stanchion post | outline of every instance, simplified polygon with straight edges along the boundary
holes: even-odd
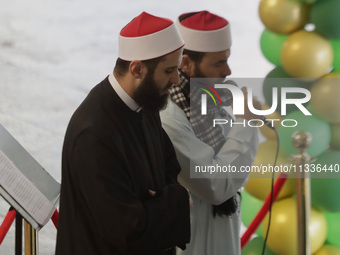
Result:
[[[24,232],[25,240],[25,255],[37,255],[39,254],[38,249],[38,231],[32,227],[30,223],[28,223],[25,219],[24,224]]]
[[[298,131],[292,134],[292,142],[294,147],[298,150],[298,154],[292,156],[293,163],[296,165],[296,189],[297,211],[297,220],[298,250],[298,255],[311,255],[311,245],[309,235],[309,225],[311,205],[310,188],[310,174],[306,167],[306,165],[310,163],[311,157],[305,152],[310,145],[312,140],[311,134],[307,132],[302,131]]]

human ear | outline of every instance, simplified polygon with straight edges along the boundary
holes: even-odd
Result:
[[[147,69],[145,65],[142,61],[136,60],[133,61],[132,60],[129,66],[129,70],[132,76],[136,79],[143,79],[147,71]]]
[[[182,61],[180,65],[180,67],[190,78],[193,74],[194,70],[194,65],[195,65],[194,61],[192,61],[188,55],[184,54],[182,58]]]

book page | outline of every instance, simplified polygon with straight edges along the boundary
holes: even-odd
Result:
[[[53,204],[41,193],[27,177],[23,175],[23,174],[5,154],[0,150],[0,184],[7,193],[17,201],[22,207],[38,224],[43,225],[49,219],[47,219],[54,208]]]

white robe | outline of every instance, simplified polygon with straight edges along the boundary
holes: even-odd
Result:
[[[195,178],[190,178],[190,166],[193,173],[195,166],[236,166],[237,170],[242,166],[251,165],[255,157],[258,144],[258,132],[257,128],[246,126],[236,125],[231,128],[229,125],[221,125],[226,138],[226,142],[215,156],[213,148],[199,140],[195,135],[190,123],[182,109],[169,99],[167,108],[161,112],[161,116],[162,126],[168,134],[174,145],[177,157],[180,163],[182,169],[179,178],[180,183],[186,187],[191,193],[194,204],[191,214],[191,240],[185,251],[178,250],[176,254],[191,255],[236,255],[241,254],[240,243],[240,206],[238,209],[236,213],[229,217],[214,217],[212,213],[212,205],[219,205],[235,195],[239,189],[245,185],[249,177],[249,173],[238,173],[235,179],[235,174],[225,173],[195,173]],[[240,205],[240,198],[237,194],[238,204]],[[238,122],[242,122],[242,119],[237,119]]]

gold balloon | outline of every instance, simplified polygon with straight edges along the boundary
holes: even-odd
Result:
[[[333,59],[333,50],[331,45],[329,41],[314,32],[310,32],[302,30],[294,33],[288,37],[282,46],[281,53],[281,59],[282,65],[286,72],[292,76],[298,78],[319,78],[323,76],[328,73],[332,65]]]
[[[272,210],[271,223],[267,243],[268,247],[277,254],[284,255],[297,255],[297,213],[296,198],[288,198],[277,202],[273,205]],[[321,213],[311,208],[311,212],[309,226],[309,233],[312,253],[316,252],[325,242],[327,234],[327,224],[325,216]],[[267,215],[263,223],[263,235],[265,236],[267,230],[269,217]]]
[[[331,148],[336,150],[340,150],[340,124],[332,124],[331,127],[331,139],[330,146]]]
[[[248,193],[257,198],[263,200],[265,200],[271,190],[271,179],[272,173],[268,172],[267,173],[257,172],[250,172],[250,177],[245,187]],[[267,140],[259,145],[257,153],[254,162],[252,166],[260,167],[262,164],[262,167],[270,165],[273,166],[276,152],[277,142],[274,140]],[[284,185],[281,190],[278,196],[277,200],[293,195],[295,191],[295,184],[294,179],[289,178]],[[276,166],[285,165],[287,162],[287,158],[285,154],[279,149],[279,153]],[[278,177],[279,173],[275,173],[275,177]]]
[[[315,253],[313,254],[316,255],[340,255],[340,247],[333,246],[329,245],[325,245],[323,246]]]
[[[273,130],[266,125],[261,126],[259,129],[264,136],[268,139],[271,140],[275,140],[276,138],[276,136],[274,130]],[[282,116],[281,118],[280,114],[275,111],[274,113],[267,115],[266,116],[267,119],[276,119],[280,120],[280,121],[273,121],[274,125],[274,126],[276,129],[277,130],[280,125],[280,123]],[[266,110],[270,108],[267,104],[263,104],[262,109],[262,110]]]
[[[262,21],[265,26],[270,30],[276,33],[283,34],[288,34],[300,29],[304,27],[308,23],[309,19],[309,15],[310,5],[300,2],[292,0],[261,0],[259,7],[259,14]]]
[[[340,73],[330,73],[318,81],[311,89],[311,103],[312,107],[317,115],[321,118],[331,123],[340,123]]]

